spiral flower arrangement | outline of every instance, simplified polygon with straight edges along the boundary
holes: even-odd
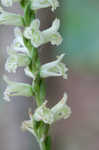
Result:
[[[56,58],[57,59],[53,61],[42,65],[40,65],[40,62],[38,54],[38,47],[49,42],[53,45],[59,46],[62,42],[62,37],[58,31],[60,26],[60,20],[57,18],[54,20],[50,28],[40,31],[40,21],[35,15],[37,10],[43,8],[51,7],[51,11],[55,11],[55,10],[59,5],[59,4],[58,0],[1,0],[2,5],[6,7],[10,7],[12,6],[14,2],[19,2],[24,11],[24,16],[7,12],[1,7],[0,8],[0,24],[10,25],[14,25],[17,26],[14,30],[15,38],[12,43],[7,49],[8,54],[8,58],[5,65],[5,69],[9,72],[17,73],[16,72],[18,67],[24,67],[24,71],[26,76],[30,77],[33,81],[31,85],[25,83],[10,81],[5,75],[4,78],[5,81],[8,85],[4,93],[4,99],[9,102],[11,97],[14,96],[18,96],[35,97],[35,102],[36,100],[37,107],[33,115],[31,111],[29,111],[29,120],[24,121],[22,124],[22,129],[29,131],[30,133],[34,135],[38,142],[41,150],[50,150],[51,148],[51,138],[49,135],[49,130],[52,124],[56,122],[61,119],[67,119],[71,114],[71,110],[69,106],[67,104],[67,95],[65,92],[63,97],[57,104],[51,108],[49,108],[45,105],[49,102],[45,100],[46,91],[45,88],[44,79],[50,77],[58,77],[62,76],[65,79],[67,79],[67,74],[68,68],[61,62],[64,56],[64,54],[62,54]],[[25,30],[21,31],[20,27],[23,27],[24,29]]]

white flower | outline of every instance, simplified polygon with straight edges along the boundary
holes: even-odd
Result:
[[[19,26],[23,26],[23,20],[22,16],[12,13],[11,13],[4,11],[0,6],[0,24],[11,25]]]
[[[41,31],[39,30],[40,24],[40,23],[39,19],[34,19],[30,26],[31,27],[26,27],[26,28],[24,32],[24,36],[28,39],[30,39],[32,44],[34,47],[38,47],[43,44],[50,42],[51,42],[52,45],[57,45],[57,46],[61,44],[62,40],[62,38],[58,31],[60,25],[60,21],[59,19],[55,19],[53,22],[52,26],[49,28],[45,30]]]
[[[12,6],[13,0],[1,0],[2,5],[6,7],[8,7]]]
[[[52,124],[54,121],[54,117],[49,108],[46,107],[46,105],[47,101],[46,101],[38,108],[37,108],[34,114],[33,118],[37,121],[42,121],[47,124]]]
[[[56,122],[57,121],[61,119],[65,119],[69,118],[71,114],[71,110],[69,106],[68,107],[66,103],[67,101],[67,95],[65,92],[64,96],[60,102],[53,107],[52,108],[52,109],[47,108],[46,105],[47,102],[45,101],[41,106],[37,108],[33,116],[34,120],[38,121],[42,121],[47,124],[51,124]]]
[[[60,120],[60,119],[64,118],[65,119],[69,118],[71,114],[71,110],[69,106],[65,103],[67,103],[67,95],[65,92],[64,95],[61,101],[52,108],[51,111],[53,113],[54,117],[54,121]]]
[[[2,5],[6,7],[11,7],[13,3],[13,2],[17,2],[18,1],[19,2],[21,0],[1,0]]]
[[[36,10],[42,8],[52,7],[52,11],[54,11],[59,5],[59,4],[58,0],[30,0],[32,1],[31,5],[31,9]]]
[[[68,69],[65,65],[66,64],[61,63],[62,58],[63,60],[64,54],[61,54],[57,59],[57,60],[51,62],[43,65],[41,66],[40,75],[42,78],[50,77],[53,76],[51,77],[56,76],[63,76],[64,79],[67,79],[67,74],[65,73],[69,70]]]
[[[59,76],[63,76],[64,79],[67,79],[68,77],[67,73],[68,69],[65,65],[66,64],[64,64],[60,61],[63,59],[64,55],[65,54],[61,54],[57,59],[57,60],[51,62],[46,64],[42,65],[40,69],[40,76],[41,78],[54,77]],[[34,74],[28,67],[24,69],[25,73],[28,77],[33,78],[35,81],[36,74]]]
[[[29,55],[29,52],[24,43],[23,37],[23,33],[22,35],[20,28],[16,27],[14,31],[15,35],[15,38],[13,42],[12,47],[16,52],[20,52],[25,53],[28,55]]]
[[[29,65],[31,61],[29,57],[25,54],[21,53],[18,53],[12,49],[8,47],[7,51],[8,51],[9,56],[7,60],[5,65],[5,69],[9,72],[11,72],[15,73],[17,68],[17,67],[21,67],[28,66]]]
[[[23,122],[21,128],[23,129],[21,130],[26,130],[30,132],[31,133],[36,137],[35,131],[34,131],[33,127],[33,123],[34,119],[33,121],[33,116],[31,112],[29,110],[29,116],[30,120],[27,120]]]
[[[31,85],[24,83],[18,82],[20,83],[11,81],[5,76],[4,75],[4,79],[5,81],[8,85],[4,93],[4,98],[6,101],[10,101],[10,96],[24,96],[28,97],[33,96],[32,87]]]

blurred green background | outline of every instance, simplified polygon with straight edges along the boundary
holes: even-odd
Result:
[[[65,82],[62,78],[51,78],[46,80],[47,97],[46,98],[49,102],[50,107],[58,102],[62,96],[65,90],[68,94],[68,103],[72,110],[72,116],[67,120],[63,120],[54,125],[53,126],[50,132],[52,136],[52,149],[55,150],[99,150],[99,66],[98,68],[99,62],[99,0],[60,0],[60,6],[54,14],[48,9],[43,9],[39,11],[37,16],[41,19],[41,29],[48,28],[51,24],[53,19],[57,16],[61,19],[61,26],[60,31],[64,39],[62,45],[56,48],[51,46],[50,44],[40,47],[39,52],[40,57],[42,63],[48,62],[54,59],[57,54],[66,53],[64,60],[69,69],[68,73],[69,77]],[[23,81],[31,84],[31,80],[24,75],[23,68],[19,68],[16,74],[9,74],[4,70],[4,66],[7,56],[6,47],[11,44],[14,37],[13,31],[14,27],[12,27],[1,25],[0,28],[0,150],[39,150],[39,147],[34,137],[30,133],[26,132],[22,132],[20,128],[22,121],[28,119],[28,108],[31,107],[35,110],[35,101],[32,102],[32,98],[28,99],[23,97],[14,97],[10,103],[6,103],[3,99],[3,92],[6,86],[2,78],[4,74],[8,75],[10,79],[18,81]],[[12,12],[23,13],[18,4],[14,4],[12,8],[7,8],[8,11]]]

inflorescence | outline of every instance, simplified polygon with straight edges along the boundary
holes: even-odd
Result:
[[[4,79],[8,85],[5,91],[4,92],[4,98],[6,101],[10,101],[11,96],[23,96],[30,97],[34,96],[37,104],[37,108],[34,112],[34,114],[33,115],[31,111],[29,111],[29,120],[23,122],[22,125],[22,129],[30,132],[35,136],[37,140],[40,145],[41,150],[49,150],[50,148],[50,137],[48,132],[51,125],[52,124],[61,119],[65,119],[69,118],[71,114],[71,110],[69,106],[67,104],[67,95],[65,92],[63,97],[57,104],[51,108],[49,108],[45,105],[49,102],[45,100],[45,93],[44,78],[53,77],[58,77],[62,76],[64,79],[68,79],[67,73],[68,69],[65,64],[61,62],[65,54],[61,54],[61,55],[57,57],[57,59],[51,62],[41,65],[40,66],[40,62],[38,54],[38,47],[49,42],[53,45],[57,46],[61,44],[63,39],[58,30],[59,30],[60,24],[60,20],[57,18],[54,20],[50,28],[40,31],[40,21],[39,19],[35,17],[35,14],[38,9],[44,8],[51,7],[51,11],[54,11],[59,5],[59,4],[58,0],[1,0],[2,5],[6,7],[10,7],[12,6],[14,2],[19,2],[22,7],[24,11],[24,16],[23,16],[16,14],[11,13],[4,11],[2,7],[0,7],[0,24],[10,25],[14,25],[17,26],[14,30],[15,38],[12,43],[8,48],[7,46],[8,58],[5,65],[5,67],[6,71],[16,73],[18,67],[24,67],[24,71],[26,76],[27,76],[33,79],[32,85],[26,84],[28,83],[15,82],[11,81],[5,76],[4,75]],[[19,27],[19,26],[24,28],[23,32]]]

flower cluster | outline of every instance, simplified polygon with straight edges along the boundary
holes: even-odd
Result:
[[[16,82],[10,81],[5,75],[4,79],[5,81],[8,85],[4,93],[4,98],[6,101],[10,101],[10,97],[15,96],[24,96],[28,97],[35,96],[35,97],[39,103],[37,103],[38,106],[33,115],[30,111],[29,114],[30,120],[24,121],[22,125],[22,128],[32,133],[36,138],[41,140],[42,138],[41,137],[46,137],[45,132],[44,132],[46,128],[47,131],[47,125],[50,125],[61,119],[67,119],[71,114],[71,110],[69,106],[67,104],[67,94],[65,93],[62,99],[63,100],[60,100],[58,104],[57,104],[53,107],[51,109],[46,106],[47,102],[45,99],[44,91],[43,78],[53,77],[57,77],[61,76],[65,79],[67,79],[67,73],[68,69],[64,63],[62,61],[64,54],[57,56],[57,59],[51,62],[41,65],[40,65],[37,48],[40,46],[49,42],[53,45],[59,46],[62,42],[62,37],[59,31],[60,24],[60,20],[57,18],[53,21],[52,26],[42,31],[40,29],[40,20],[28,15],[34,15],[33,11],[43,8],[51,7],[51,10],[54,11],[59,5],[59,4],[58,0],[1,0],[2,5],[7,7],[12,6],[13,3],[16,2],[25,3],[26,7],[24,12],[26,13],[22,18],[22,16],[6,12],[0,7],[0,24],[23,26],[24,30],[23,31],[18,27],[17,26],[14,30],[15,37],[11,45],[7,49],[8,55],[9,55],[5,65],[5,69],[9,72],[11,72],[15,73],[18,67],[24,67],[24,71],[27,76],[32,78],[34,80],[33,81],[32,85],[26,84],[27,83]],[[42,127],[42,134],[39,138],[39,135],[37,133],[38,129],[34,128],[35,121],[37,123],[43,122]],[[26,20],[28,23],[28,21],[31,17],[32,19],[28,25],[26,25]],[[26,10],[26,9],[30,9],[28,14]],[[43,102],[41,99],[43,96]],[[41,142],[40,140],[40,144],[41,146]]]
[[[9,72],[14,72],[15,74],[17,67],[24,67],[29,65],[31,61],[31,58],[30,58],[28,49],[25,47],[24,43],[23,36],[20,29],[19,28],[15,28],[14,33],[15,31],[15,38],[11,46],[7,48],[7,51],[9,56],[7,60],[5,65],[5,69]]]
[[[60,102],[50,109],[46,107],[46,105],[47,101],[46,101],[39,107],[38,107],[34,113],[34,116],[30,111],[29,114],[30,120],[24,121],[22,125],[22,127],[24,130],[28,130],[30,132],[34,135],[35,135],[35,132],[33,128],[33,121],[42,121],[47,124],[52,124],[59,120],[63,118],[66,119],[71,115],[71,110],[66,103],[67,101],[67,94],[65,93],[63,97],[60,101]]]

